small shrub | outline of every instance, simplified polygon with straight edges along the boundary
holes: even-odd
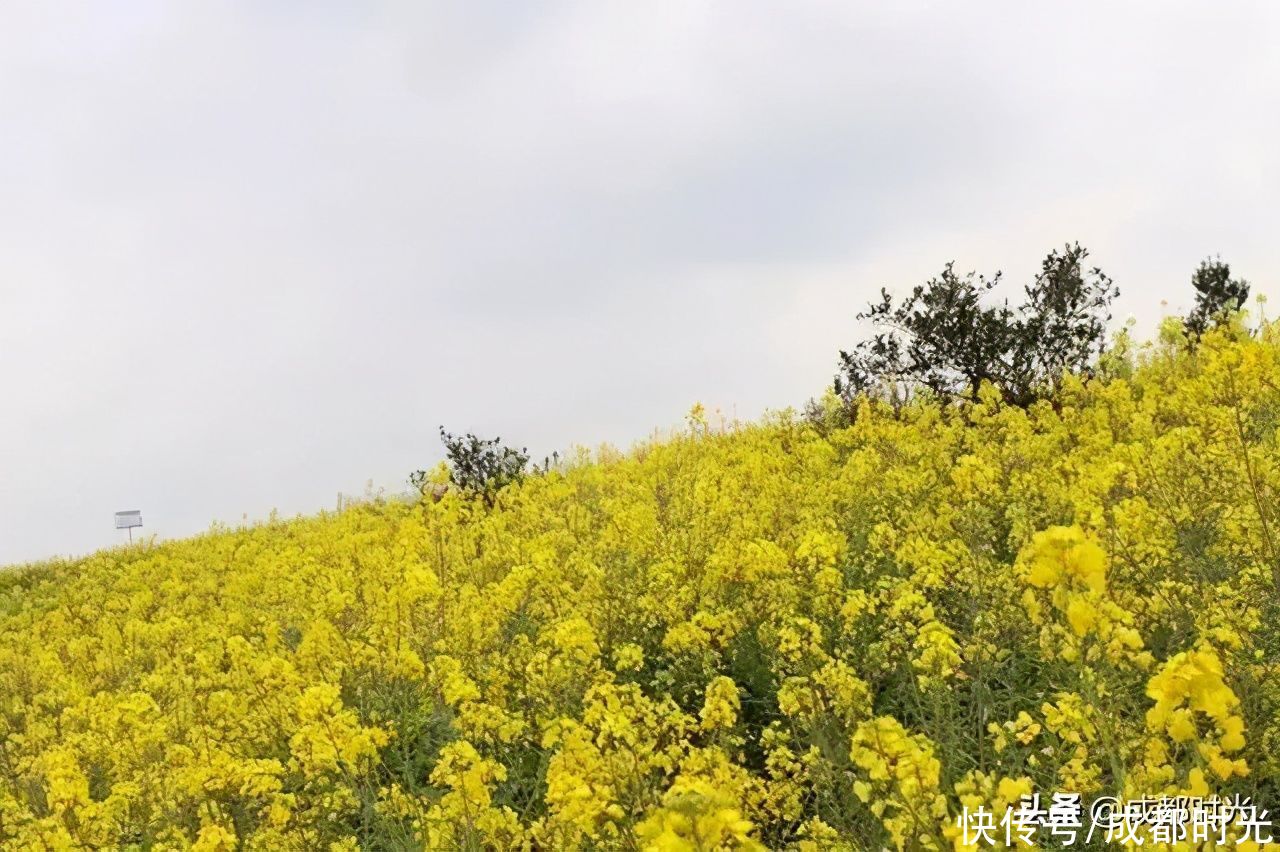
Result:
[[[446,432],[442,425],[440,429],[441,440],[445,447],[450,484],[466,494],[482,497],[490,506],[499,490],[523,478],[528,467],[529,458],[527,449],[516,450],[501,443],[501,438],[482,439],[470,433],[460,436]],[[425,494],[432,489],[434,483],[430,472],[421,470],[410,474],[410,482]]]
[[[1219,258],[1207,258],[1201,263],[1192,277],[1192,285],[1196,292],[1194,309],[1184,322],[1190,340],[1195,341],[1209,329],[1227,322],[1231,314],[1243,306],[1247,299],[1250,289],[1249,283],[1242,278],[1231,279],[1230,266]]]

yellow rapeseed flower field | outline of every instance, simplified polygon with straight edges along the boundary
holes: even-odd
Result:
[[[1280,327],[1245,333],[1238,324],[1212,333],[1194,350],[1172,333],[1143,348],[1121,339],[1090,379],[1069,379],[1053,401],[1009,408],[992,391],[966,406],[918,400],[898,409],[863,400],[851,420],[829,399],[826,419],[778,414],[751,425],[717,430],[699,413],[686,433],[625,452],[587,454],[501,492],[493,506],[452,491],[418,503],[372,501],[332,514],[102,552],[79,561],[28,566],[0,573],[0,848],[13,849],[347,850],[352,849],[947,849],[964,846],[956,821],[963,808],[1003,809],[1031,793],[1121,797],[1239,794],[1280,813]]]

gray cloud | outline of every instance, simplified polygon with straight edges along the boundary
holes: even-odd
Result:
[[[858,335],[852,314],[883,285],[907,288],[947,262],[1025,279],[1048,247],[1078,238],[1116,278],[1143,326],[1189,302],[1188,274],[1202,255],[1219,251],[1266,292],[1280,270],[1274,190],[1280,185],[1280,14],[1271,3],[1180,4],[764,4],[255,4],[126,2],[59,15],[42,3],[8,4],[0,18],[0,563],[112,545],[111,511],[137,507],[161,535],[191,534],[215,520],[317,510],[370,479],[398,489],[407,471],[437,459],[436,424],[500,434],[542,453],[574,443],[629,442],[677,420],[696,399],[746,416],[802,401],[829,381],[834,351]]]

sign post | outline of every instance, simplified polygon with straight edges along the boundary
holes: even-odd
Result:
[[[141,510],[128,510],[126,511],[120,511],[115,513],[115,529],[127,529],[129,536],[129,542],[132,543],[132,528],[142,526]]]

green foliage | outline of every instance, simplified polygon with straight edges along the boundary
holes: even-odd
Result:
[[[1194,309],[1185,321],[1185,327],[1191,340],[1198,340],[1209,328],[1226,324],[1231,313],[1241,308],[1247,300],[1250,288],[1248,282],[1241,278],[1231,278],[1230,265],[1216,257],[1203,260],[1192,277],[1192,285],[1196,292]]]
[[[835,389],[847,401],[862,393],[884,393],[898,403],[922,387],[941,399],[975,398],[984,381],[996,386],[1009,404],[1025,406],[1052,393],[1065,372],[1086,370],[1103,350],[1110,303],[1119,291],[1099,268],[1086,269],[1087,250],[1075,243],[1048,253],[1036,278],[1024,288],[1025,302],[1013,309],[1005,302],[988,305],[988,299],[1002,278],[998,271],[991,279],[971,272],[961,277],[949,262],[940,275],[917,287],[898,304],[885,289],[881,299],[858,317],[870,320],[881,331],[850,351],[841,351]]]
[[[448,462],[450,483],[466,494],[482,497],[491,506],[497,493],[506,486],[519,481],[524,477],[529,462],[528,449],[516,450],[501,443],[501,438],[482,439],[470,433],[460,436],[449,433],[441,425],[440,436],[445,448]],[[426,494],[433,484],[429,472],[419,470],[410,475],[410,483]]]

